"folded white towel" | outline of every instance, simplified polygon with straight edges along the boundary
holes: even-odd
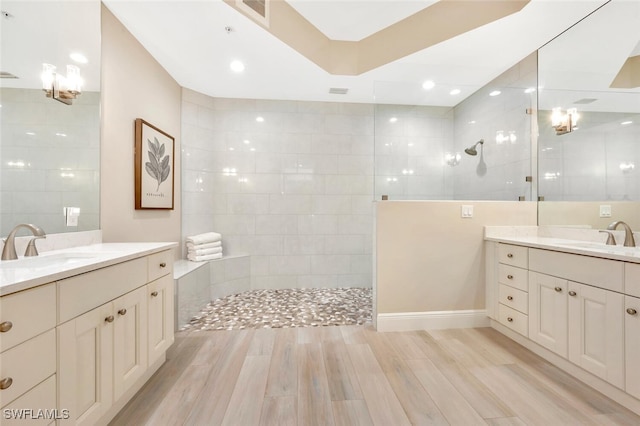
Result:
[[[216,242],[200,244],[195,244],[191,242],[187,242],[186,245],[189,250],[194,249],[198,250],[201,249],[213,248],[217,247],[221,247],[222,243],[221,241],[216,241]]]
[[[198,256],[222,253],[222,247],[214,247],[216,248],[200,249],[194,250],[189,248],[188,253],[189,255],[193,255]]]
[[[186,240],[187,243],[190,242],[194,244],[202,244],[220,241],[222,237],[221,234],[213,232],[209,232],[207,233],[200,234],[193,236],[187,237]]]
[[[213,260],[222,258],[222,253],[218,253],[216,254],[212,254],[208,255],[198,256],[190,254],[187,255],[188,260],[197,262],[204,261]]]

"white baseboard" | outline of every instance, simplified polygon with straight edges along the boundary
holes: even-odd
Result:
[[[485,310],[459,310],[457,311],[443,311],[421,312],[397,313],[381,313],[377,315],[376,329],[381,332],[421,330],[431,329],[467,328],[484,327],[488,327],[490,323]]]

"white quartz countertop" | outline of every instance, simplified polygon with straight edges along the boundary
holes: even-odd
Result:
[[[18,260],[0,261],[0,296],[9,294],[95,270],[176,247],[178,243],[172,242],[150,242],[148,243],[104,243],[70,248],[45,252],[36,257],[24,257],[20,256]]]
[[[623,261],[636,263],[640,263],[640,247],[625,247],[621,245],[609,246],[604,243],[591,241],[575,240],[549,237],[535,236],[487,236],[484,240],[536,248],[596,257]]]

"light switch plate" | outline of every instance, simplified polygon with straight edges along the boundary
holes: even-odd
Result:
[[[599,206],[600,212],[599,214],[601,218],[608,218],[612,216],[612,212],[611,205],[601,205]]]
[[[473,205],[462,205],[461,208],[461,217],[464,218],[472,218],[473,216]]]

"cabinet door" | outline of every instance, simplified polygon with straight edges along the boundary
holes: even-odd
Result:
[[[63,324],[58,327],[58,356],[59,368],[58,373],[59,409],[68,409],[71,418],[59,421],[62,424],[93,425],[112,406],[113,326],[113,308],[112,303],[108,303]]]
[[[114,382],[113,386],[114,392],[114,400],[119,399],[144,373],[147,367],[147,310],[146,285],[113,301],[115,319],[114,324],[114,353],[113,358]]]
[[[148,364],[151,365],[160,358],[174,341],[174,281],[172,275],[167,275],[147,285],[148,313],[148,347],[149,359]]]
[[[630,394],[636,398],[640,398],[640,368],[638,368],[638,354],[640,354],[640,298],[625,296],[625,309],[626,313],[624,316],[625,338],[626,382],[626,392]]]
[[[586,370],[620,388],[624,388],[624,344],[623,340],[624,310],[624,296],[618,293],[569,281],[568,299],[569,360]]]
[[[567,281],[554,277],[529,271],[529,338],[550,350],[564,357],[567,357]]]

